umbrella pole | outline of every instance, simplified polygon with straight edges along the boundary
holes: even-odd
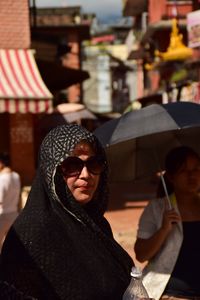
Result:
[[[167,188],[163,174],[162,170],[160,167],[161,172],[160,170],[160,176],[162,184],[164,189],[165,195],[166,196],[169,208],[170,209],[172,209],[172,205],[170,200]],[[160,165],[158,159],[158,158],[155,152],[154,151],[154,156],[157,162],[158,166]]]
[[[164,177],[161,171],[160,177],[162,182],[162,183],[165,193],[165,195],[167,199],[169,207],[170,210],[172,207],[171,203],[167,189]]]

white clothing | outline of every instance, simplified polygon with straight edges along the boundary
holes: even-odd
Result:
[[[19,174],[13,171],[9,172],[0,172],[0,216],[1,214],[17,212],[18,211],[18,207],[21,189],[20,178]]]
[[[5,236],[10,227],[18,215],[18,206],[20,198],[21,187],[20,178],[19,174],[13,171],[6,172],[2,171],[0,173],[0,251]]]
[[[2,214],[0,216],[0,249],[1,251],[2,244],[4,240],[5,235],[8,231],[10,227],[14,221],[17,217],[18,216],[18,212],[12,212],[14,213],[10,213]]]
[[[150,298],[157,300],[161,297],[167,284],[177,260],[182,243],[183,239],[183,234],[182,225],[180,221],[170,233],[165,242],[158,253],[150,260],[146,266],[143,271],[143,283],[148,293]],[[166,198],[162,198],[158,199],[150,200],[143,213],[140,219],[139,224],[137,236],[138,238],[147,239],[151,237],[161,226],[162,222],[163,213],[166,208]],[[176,203],[173,203],[175,210],[179,213]]]

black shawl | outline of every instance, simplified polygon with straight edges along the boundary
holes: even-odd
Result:
[[[23,294],[25,300],[27,296],[43,300],[116,300],[121,299],[124,292],[130,281],[130,271],[133,263],[130,257],[113,238],[110,226],[103,215],[106,209],[108,196],[107,189],[107,167],[101,175],[100,182],[94,198],[86,205],[82,207],[76,202],[66,186],[58,166],[71,152],[76,144],[83,139],[96,144],[97,153],[105,157],[104,150],[94,135],[78,125],[64,125],[53,129],[46,137],[41,145],[38,170],[25,207],[11,228],[4,243],[1,256],[0,275],[0,282],[5,282]],[[16,299],[7,297],[4,293],[4,299]]]

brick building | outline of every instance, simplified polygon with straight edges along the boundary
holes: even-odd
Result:
[[[26,49],[30,47],[30,38],[29,19],[29,15],[28,0],[11,1],[13,0],[1,0],[0,5],[0,48],[9,49],[18,49],[22,48]]]
[[[0,151],[5,151],[10,153],[11,159],[11,164],[13,168],[20,173],[23,185],[31,183],[35,172],[36,161],[34,131],[34,113],[43,112],[47,111],[51,109],[52,97],[41,78],[35,61],[33,52],[29,49],[31,43],[30,39],[29,14],[28,0],[20,0],[16,1],[8,0],[1,0],[0,5],[0,96]],[[41,94],[43,89],[44,94]]]
[[[67,88],[63,91],[68,102],[82,102],[83,95],[82,90],[82,81],[89,78],[89,74],[82,70],[82,44],[83,40],[90,39],[90,24],[84,24],[81,19],[81,9],[78,5],[73,7],[63,7],[39,8],[31,9],[31,44],[32,48],[36,49],[36,60],[53,62],[57,64],[61,62],[61,64],[71,71],[71,74],[67,76],[66,84]],[[68,77],[70,77],[72,83],[72,76],[74,84],[68,85]],[[53,91],[50,86],[48,86],[52,93],[57,97],[57,91]]]

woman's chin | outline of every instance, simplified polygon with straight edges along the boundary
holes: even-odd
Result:
[[[86,204],[91,201],[92,197],[92,196],[87,195],[83,195],[76,198],[76,200],[77,202],[83,205]]]

